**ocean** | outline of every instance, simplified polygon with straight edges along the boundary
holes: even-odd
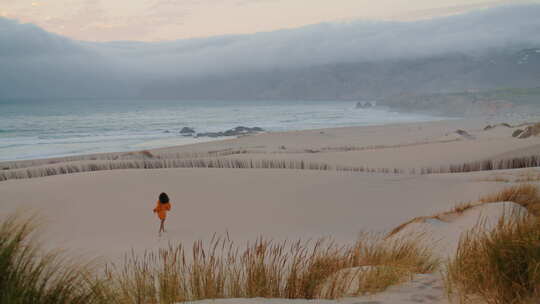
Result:
[[[0,101],[0,161],[18,160],[76,155],[92,153],[130,151],[196,143],[216,139],[204,138],[189,138],[180,136],[179,131],[184,127],[192,127],[199,133],[224,131],[238,126],[261,127],[268,131],[282,131],[354,126],[378,125],[401,122],[416,122],[440,120],[445,118],[421,114],[400,113],[383,108],[355,109],[355,101],[254,101],[250,102],[216,101],[153,101],[131,100],[67,100],[57,101]]]

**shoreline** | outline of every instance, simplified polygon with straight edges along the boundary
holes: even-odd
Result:
[[[274,132],[304,130],[345,126],[381,125],[397,121],[429,121],[447,119],[445,116],[395,111],[379,108],[354,110],[354,103],[324,102],[319,104],[315,103],[304,103],[288,105],[281,103],[271,103],[260,105],[244,104],[229,107],[217,106],[188,106],[181,103],[175,104],[140,105],[113,107],[111,113],[104,113],[103,107],[95,110],[87,106],[79,111],[72,105],[68,108],[55,104],[41,114],[13,110],[10,115],[1,116],[0,130],[8,130],[1,137],[0,159],[6,161],[39,159],[88,154],[124,152],[173,146],[197,142],[191,138],[182,138],[179,133],[183,127],[193,128],[199,134],[223,132],[239,126],[258,127]],[[24,124],[25,119],[32,119],[36,122],[29,125]],[[211,138],[200,137],[201,141]],[[37,153],[33,151],[39,149]]]
[[[86,158],[97,157],[107,155],[114,155],[128,153],[136,153],[144,151],[151,151],[168,150],[177,148],[194,146],[212,142],[223,142],[236,139],[247,136],[256,136],[266,134],[280,134],[287,133],[310,132],[317,132],[338,129],[354,129],[368,127],[395,126],[398,125],[412,125],[426,123],[435,123],[439,122],[464,120],[464,118],[457,118],[441,117],[441,119],[436,120],[412,122],[408,122],[386,123],[378,124],[358,125],[342,126],[323,128],[304,129],[280,131],[264,131],[259,133],[230,137],[225,136],[217,138],[203,137],[196,138],[194,137],[184,137],[178,134],[176,137],[166,138],[158,138],[150,140],[151,141],[167,141],[167,139],[176,139],[172,141],[191,139],[192,140],[201,140],[198,142],[194,142],[182,144],[173,144],[161,145],[157,147],[140,148],[124,150],[90,153],[86,153],[68,154],[52,156],[35,157],[24,159],[0,160],[0,167],[6,163],[36,161],[58,160],[75,158]],[[144,145],[149,141],[147,141],[136,144],[134,144],[139,146]]]
[[[376,124],[354,125],[317,128],[299,129],[280,131],[265,131],[257,133],[230,137],[225,136],[216,138],[204,137],[194,138],[196,137],[184,137],[180,135],[168,138],[158,138],[138,143],[133,145],[142,146],[149,142],[162,141],[167,141],[167,139],[173,139],[172,142],[189,139],[194,140],[201,140],[198,142],[193,142],[182,144],[169,143],[165,145],[160,145],[156,147],[138,148],[123,150],[89,153],[82,153],[55,155],[49,156],[24,158],[22,159],[0,160],[0,167],[4,164],[18,162],[47,161],[56,161],[66,159],[73,159],[98,157],[108,155],[116,155],[130,153],[139,153],[143,151],[154,151],[171,150],[187,148],[208,143],[221,142],[225,142],[244,137],[255,136],[267,134],[293,134],[307,132],[316,132],[334,130],[353,129],[390,126],[410,126],[433,123],[460,121],[466,121],[470,120],[469,118],[457,117],[455,118],[442,116],[437,119],[423,121],[405,122],[375,123]],[[493,118],[482,117],[483,119],[489,120]]]
[[[130,152],[105,153],[0,163],[0,181],[40,178],[58,175],[69,175],[77,173],[131,169],[159,170],[164,169],[203,169],[207,168],[264,170],[285,169],[292,170],[352,172],[360,174],[379,174],[411,176],[440,173],[460,173],[537,167],[540,162],[540,138],[516,139],[512,134],[524,124],[512,125],[504,123],[487,128],[486,121],[466,119],[413,123],[401,123],[373,126],[347,127],[281,132],[269,132],[201,143]]]
[[[100,156],[107,154],[135,153],[147,150],[150,151],[156,151],[166,149],[170,150],[181,147],[187,147],[217,141],[224,141],[239,138],[237,137],[220,137],[216,138],[204,137],[184,137],[174,131],[169,133],[177,136],[163,137],[155,137],[128,144],[130,148],[112,150],[97,152],[88,152],[90,151],[59,154],[38,156],[34,156],[12,159],[0,159],[0,168],[4,163],[31,161],[56,160],[63,158],[74,158]],[[312,128],[294,129],[282,131],[265,131],[260,134],[265,134],[269,133],[276,134],[315,131],[322,131],[335,129],[352,128],[359,128],[383,126],[404,125],[413,125],[433,122],[433,123],[449,121],[463,121],[467,122],[475,120],[483,120],[486,124],[502,122],[516,123],[534,120],[537,116],[526,115],[526,113],[514,113],[513,115],[458,117],[448,117],[435,114],[416,112],[400,112],[398,113],[409,114],[427,115],[431,117],[429,120],[423,120],[408,122],[394,122],[368,123],[357,125],[334,126],[321,128]]]

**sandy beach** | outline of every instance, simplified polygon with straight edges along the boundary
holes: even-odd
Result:
[[[196,240],[209,240],[214,234],[227,235],[239,245],[262,236],[277,240],[288,240],[331,237],[338,242],[353,242],[361,231],[385,233],[414,217],[434,214],[449,210],[459,203],[475,201],[482,196],[502,190],[508,183],[497,181],[501,176],[517,178],[525,174],[540,174],[535,168],[461,173],[429,174],[411,174],[409,170],[493,159],[540,155],[540,138],[517,139],[511,136],[516,127],[499,126],[485,131],[484,121],[453,120],[449,121],[364,127],[357,127],[261,134],[214,142],[152,150],[145,154],[148,159],[164,159],[168,157],[227,158],[250,160],[300,160],[339,165],[406,169],[403,173],[344,172],[333,170],[256,169],[198,168],[126,169],[51,175],[46,177],[13,179],[0,182],[1,203],[0,214],[4,215],[21,209],[24,213],[37,212],[44,223],[43,237],[50,248],[63,248],[84,256],[118,262],[125,252],[150,250],[181,242],[189,245]],[[82,157],[2,163],[5,173],[82,164],[94,161],[145,160],[139,153],[114,153]],[[167,232],[161,237],[157,237],[158,221],[152,210],[160,192],[167,192],[171,198],[172,208],[166,223]],[[478,218],[476,214],[466,221],[470,227]],[[441,290],[436,290],[438,301],[442,301]],[[467,137],[456,133],[458,129],[466,131]],[[216,151],[224,151],[224,156],[215,156]],[[226,151],[242,151],[227,156]],[[398,303],[389,300],[374,303]]]
[[[0,304],[540,304],[540,0],[355,1],[67,0],[0,0]]]
[[[197,239],[208,239],[214,233],[223,234],[227,232],[238,241],[248,241],[260,235],[272,238],[289,239],[331,236],[341,241],[354,239],[360,231],[387,231],[412,217],[444,211],[461,202],[472,201],[483,195],[500,190],[505,184],[489,181],[489,177],[498,174],[490,171],[471,173],[423,175],[415,174],[394,174],[278,169],[169,168],[148,170],[142,169],[111,170],[60,175],[0,182],[2,202],[0,210],[4,214],[18,209],[35,210],[45,218],[51,246],[75,248],[95,256],[116,257],[131,249],[150,249],[169,241],[190,243]],[[214,151],[244,151],[222,157],[249,160],[300,160],[339,165],[364,166],[372,168],[399,168],[408,169],[464,163],[494,158],[540,154],[540,138],[517,139],[510,136],[515,129],[501,126],[485,131],[483,122],[456,120],[452,121],[270,133],[199,144],[151,150],[153,157],[176,155],[195,155],[206,159]],[[169,231],[162,239],[156,238],[157,221],[151,211],[160,191],[169,193],[174,205],[167,224]],[[35,160],[32,164],[24,161],[14,163],[26,170],[90,162],[96,156],[87,156],[86,160],[66,161]],[[474,139],[464,138],[454,132],[460,128],[466,130]],[[133,158],[133,153],[114,153],[120,157]]]

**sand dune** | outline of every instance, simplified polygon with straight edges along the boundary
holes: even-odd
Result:
[[[401,230],[388,239],[399,239],[408,236],[417,235],[421,235],[421,240],[425,246],[429,246],[438,256],[445,259],[454,257],[462,233],[473,229],[478,226],[482,226],[483,229],[490,230],[494,227],[502,217],[514,214],[526,215],[527,211],[524,207],[512,202],[498,202],[485,204],[473,207],[461,213],[455,213],[445,214],[436,218],[432,218],[420,219],[407,225]]]
[[[424,245],[429,246],[439,258],[444,259],[451,257],[455,254],[461,234],[481,225],[486,230],[492,229],[504,215],[513,212],[517,212],[524,216],[528,213],[523,207],[511,202],[499,202],[479,205],[460,213],[447,214],[440,219],[430,219],[413,222],[391,237],[388,241],[421,234]],[[395,304],[418,303],[435,303],[442,304],[451,303],[445,292],[443,280],[439,273],[432,274],[416,274],[409,282],[388,288],[385,292],[377,294],[365,296],[348,297],[337,300],[301,300],[267,299],[258,298],[254,299],[230,299],[197,301],[191,303],[204,304],[227,304],[231,303],[248,304],[267,304],[282,303],[293,304],[310,303],[331,304],[335,303],[356,304]],[[357,273],[353,271],[353,276]]]
[[[47,219],[48,245],[69,248],[76,248],[88,253],[115,258],[132,248],[139,249],[156,248],[170,241],[182,241],[189,244],[196,239],[208,239],[214,233],[228,233],[240,242],[254,239],[261,234],[273,238],[287,238],[332,236],[339,241],[353,241],[361,230],[378,231],[387,230],[419,214],[428,214],[445,210],[460,202],[476,199],[480,196],[500,189],[505,185],[488,182],[472,182],[467,178],[450,180],[421,176],[415,177],[333,172],[278,170],[167,169],[159,170],[123,170],[66,175],[24,180],[1,182],[2,203],[0,212],[5,213],[21,208],[38,210]],[[157,236],[157,220],[151,210],[161,190],[167,192],[172,199],[173,208],[167,223],[168,232],[161,240]]]
[[[528,170],[513,170],[452,174],[419,175],[273,169],[137,169],[88,172],[0,182],[0,217],[19,209],[26,213],[38,212],[45,221],[43,237],[47,246],[53,248],[60,247],[90,257],[102,257],[107,261],[119,261],[123,254],[133,249],[138,252],[162,247],[179,242],[190,245],[195,239],[209,240],[214,233],[227,234],[237,243],[251,241],[261,235],[278,240],[332,236],[337,242],[351,242],[362,231],[385,232],[414,217],[447,211],[460,202],[473,201],[484,195],[501,190],[509,184],[495,181],[498,176],[519,176]],[[333,164],[391,168],[415,168],[473,161],[496,157],[529,155],[539,153],[540,136],[522,140],[511,137],[512,128],[500,127],[485,131],[486,121],[447,121],[441,122],[272,133],[180,147],[152,150],[149,155],[118,153],[80,157],[72,163],[102,158],[127,157],[133,158],[158,157],[184,153],[191,157],[213,157],[217,151],[243,150],[247,152],[223,157],[246,159],[293,159],[323,162]],[[472,209],[459,216],[446,218],[442,221],[427,221],[411,224],[399,233],[407,235],[422,231],[431,235],[430,241],[439,241],[436,250],[443,257],[454,251],[461,232],[471,228],[482,215],[494,222],[511,203],[498,203]],[[445,303],[440,278],[436,274],[417,276],[409,283],[393,287],[380,295],[340,300],[339,303]],[[173,207],[166,224],[167,232],[160,239],[157,235],[158,222],[152,211],[158,194],[163,191],[170,195]],[[1,164],[27,167],[65,165],[67,158]],[[285,303],[280,300],[257,299],[205,301],[199,303],[253,303],[258,304]],[[462,127],[475,139],[463,139],[454,132]],[[299,301],[286,301],[286,303],[338,303],[334,301]]]

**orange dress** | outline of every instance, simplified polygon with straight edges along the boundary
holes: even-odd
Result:
[[[162,220],[164,220],[166,218],[166,214],[168,210],[169,212],[171,208],[171,204],[169,203],[162,204],[158,199],[157,204],[157,206],[153,209],[154,213],[157,213],[158,217]]]

